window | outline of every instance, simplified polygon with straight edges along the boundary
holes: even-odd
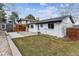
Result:
[[[43,24],[40,24],[40,27],[43,27]]]
[[[12,21],[9,21],[9,23],[12,23]]]
[[[54,24],[53,23],[49,23],[48,26],[49,29],[54,29]]]
[[[31,28],[33,28],[33,24],[31,24]]]
[[[5,24],[2,24],[1,29],[4,30],[6,29]]]
[[[6,28],[4,27],[6,26],[2,24],[2,29]]]

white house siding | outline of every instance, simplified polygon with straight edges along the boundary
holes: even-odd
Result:
[[[72,27],[72,23],[70,19],[71,18],[66,18],[61,22],[54,23],[54,29],[49,29],[48,27],[48,23],[45,24],[44,23],[42,28],[40,23],[39,27],[39,31],[43,34],[54,35],[52,36],[62,37],[66,36],[66,30],[68,27]],[[34,28],[29,27],[29,31],[32,32],[38,32],[38,28],[36,24],[32,24],[34,25]]]
[[[42,29],[40,26],[40,32],[43,34],[54,35],[52,36],[62,37],[61,28],[61,27],[60,23],[54,23],[54,29],[50,29],[48,28],[48,24],[43,24],[43,25]]]
[[[62,21],[61,26],[62,37],[66,36],[66,29],[73,26],[72,22],[71,22],[70,18],[66,18]]]
[[[42,28],[40,23],[39,28],[39,32],[45,34],[47,33],[48,25],[46,24],[42,24],[43,26]]]
[[[33,26],[33,28],[31,28],[31,24],[30,23],[28,30],[30,32],[38,32],[38,28],[36,24],[32,24]]]

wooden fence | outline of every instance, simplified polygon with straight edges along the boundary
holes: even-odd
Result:
[[[79,28],[67,28],[67,37],[68,37],[73,40],[79,40]]]
[[[13,28],[13,32],[24,31],[26,31],[26,25],[17,25]]]

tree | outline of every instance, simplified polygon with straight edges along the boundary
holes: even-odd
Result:
[[[16,12],[12,12],[10,16],[10,20],[14,21],[12,22],[15,23],[15,20],[19,19],[19,17],[17,13]]]
[[[2,9],[4,5],[3,3],[2,3],[0,3],[0,10],[4,10]]]
[[[19,19],[19,17],[17,13],[16,12],[12,12],[12,16],[16,17],[15,18],[15,19]]]
[[[36,20],[34,16],[31,14],[30,14],[24,18],[27,19]]]
[[[5,17],[6,14],[3,9],[4,5],[5,4],[0,3],[0,22],[5,22],[6,20],[6,15]]]

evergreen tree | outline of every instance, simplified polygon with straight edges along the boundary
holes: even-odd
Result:
[[[25,20],[26,19],[36,20],[34,16],[31,14],[27,15],[29,16],[26,16]]]
[[[3,9],[4,5],[5,4],[0,3],[0,22],[5,22],[6,20],[6,15],[5,17],[6,14]]]

